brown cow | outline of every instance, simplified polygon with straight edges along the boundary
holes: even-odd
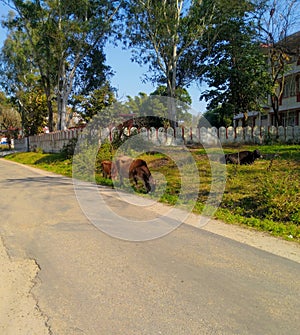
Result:
[[[123,178],[133,179],[136,185],[138,184],[138,180],[141,179],[148,193],[149,192],[154,189],[154,182],[150,171],[145,161],[141,159],[133,159],[127,156],[123,156],[118,158],[113,162],[111,172],[112,179],[116,179],[119,174],[120,184],[123,185]]]
[[[112,179],[111,178],[112,162],[107,160],[105,160],[101,162],[102,171],[103,175],[104,178],[108,178]]]

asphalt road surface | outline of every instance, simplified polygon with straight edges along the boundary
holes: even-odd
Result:
[[[300,267],[298,263],[209,232],[185,224],[163,237],[143,242],[131,242],[109,236],[93,225],[82,211],[75,196],[72,180],[60,176],[31,169],[0,159],[1,220],[0,232],[10,256],[34,259],[40,268],[32,293],[40,310],[47,319],[48,334],[61,335],[158,335],[253,334],[270,335],[277,334],[288,335],[299,334],[300,316]],[[112,205],[121,211],[129,208],[121,201],[114,200]],[[131,215],[143,218],[148,214],[145,208]]]

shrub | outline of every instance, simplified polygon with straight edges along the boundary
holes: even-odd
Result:
[[[77,142],[77,138],[73,138],[69,140],[68,144],[64,145],[61,151],[62,156],[68,159],[72,157],[74,154]]]
[[[260,179],[259,183],[260,187],[257,195],[258,199],[258,211],[261,213],[262,217],[276,221],[289,222],[300,224],[300,196],[297,183],[299,177],[298,174],[292,171],[287,171],[281,178],[277,178],[271,175],[273,174],[266,172],[264,178]]]
[[[112,160],[114,150],[112,145],[109,140],[105,140],[101,145],[98,151],[96,159],[96,172],[99,173],[101,172],[101,162],[104,160]]]

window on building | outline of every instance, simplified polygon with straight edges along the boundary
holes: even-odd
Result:
[[[297,75],[296,78],[296,90],[297,102],[300,102],[300,75]]]
[[[285,81],[283,93],[283,98],[286,98],[291,97],[296,95],[296,78],[293,76],[289,76],[291,77],[287,77]]]
[[[294,112],[288,112],[282,115],[282,118],[283,126],[295,126],[296,124],[296,112],[292,111]]]

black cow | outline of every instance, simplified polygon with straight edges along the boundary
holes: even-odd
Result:
[[[249,164],[253,164],[254,162],[257,158],[261,158],[262,156],[259,150],[257,150],[257,149],[252,152],[250,151],[243,151],[236,153],[225,154],[225,160],[226,164],[228,163],[244,165]]]

